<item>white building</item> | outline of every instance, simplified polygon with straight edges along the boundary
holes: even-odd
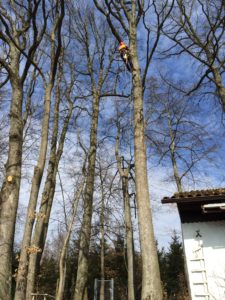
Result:
[[[176,203],[177,205],[181,221],[186,267],[190,295],[192,300],[225,300],[225,189],[220,189],[214,190],[195,191],[175,194],[171,198],[165,197],[162,201],[162,203]]]

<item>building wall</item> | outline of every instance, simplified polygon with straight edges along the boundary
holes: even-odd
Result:
[[[212,222],[186,223],[182,223],[182,227],[186,264],[191,295],[192,300],[214,299],[219,300],[225,300],[225,221]]]

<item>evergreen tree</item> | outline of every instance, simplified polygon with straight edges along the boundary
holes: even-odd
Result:
[[[179,237],[175,231],[170,244],[167,252],[163,247],[161,250],[158,250],[158,254],[161,274],[161,278],[163,282],[164,290],[164,299],[175,300],[188,299],[187,283],[186,282],[184,264],[184,259],[182,243]]]

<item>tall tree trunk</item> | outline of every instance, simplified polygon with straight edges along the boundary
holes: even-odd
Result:
[[[56,294],[56,300],[63,300],[64,289],[66,276],[66,262],[68,247],[73,226],[73,224],[77,211],[78,204],[83,188],[84,184],[84,180],[83,178],[77,190],[74,200],[73,205],[73,210],[67,233],[63,243],[63,245],[60,256],[59,263],[59,277],[58,286]]]
[[[45,195],[43,192],[41,203],[43,203],[41,210],[39,210],[37,222],[35,226],[34,232],[31,244],[33,248],[37,250],[30,253],[28,269],[27,284],[26,296],[28,300],[31,293],[35,291],[35,283],[36,277],[40,264],[47,236],[49,222],[51,211],[53,201],[54,197],[56,181],[56,176],[54,173],[52,181],[52,185],[49,192],[47,201],[44,196]]]
[[[51,95],[53,84],[49,84],[46,88],[45,93],[45,97],[44,114],[42,126],[41,139],[38,162],[34,169],[32,184],[27,213],[24,232],[21,249],[20,259],[19,263],[17,279],[16,291],[15,296],[15,300],[24,300],[26,294],[27,274],[28,256],[33,250],[30,246],[31,239],[33,226],[36,216],[36,208],[39,191],[45,165],[47,149],[48,141],[49,125],[50,111],[51,99]],[[37,248],[33,251],[39,251]]]
[[[35,226],[31,245],[33,248],[40,249],[40,252],[34,252],[30,254],[29,264],[28,269],[27,292],[27,299],[29,299],[29,295],[34,291],[35,279],[38,267],[40,263],[46,240],[48,227],[51,211],[53,201],[55,192],[56,178],[59,163],[62,155],[67,131],[69,126],[69,122],[71,118],[73,109],[73,104],[71,103],[66,117],[59,141],[57,150],[58,126],[58,116],[59,110],[60,94],[56,93],[56,103],[54,115],[54,125],[52,138],[51,143],[51,149],[50,156],[45,184],[39,209],[38,217]]]
[[[133,229],[131,215],[128,186],[128,178],[129,174],[128,171],[126,175],[122,177],[122,185],[124,204],[125,222],[126,242],[127,257],[128,273],[128,300],[135,300],[134,283],[134,261],[133,240]],[[125,172],[128,170],[127,168]]]
[[[130,52],[133,66],[132,73],[133,90],[134,112],[134,128],[135,174],[135,179],[138,213],[138,217],[140,237],[142,264],[142,300],[158,300],[162,299],[162,291],[159,268],[156,246],[154,235],[150,202],[148,184],[147,165],[144,126],[143,103],[143,89],[141,80],[140,69],[137,50],[137,46],[136,25],[135,18],[132,18],[130,25]],[[134,10],[133,14],[135,14]]]
[[[177,164],[177,162],[175,154],[176,153],[175,148],[176,148],[175,141],[175,137],[172,128],[171,120],[170,117],[172,116],[169,116],[168,122],[170,138],[171,140],[170,149],[170,153],[173,170],[173,172],[175,180],[177,187],[178,192],[182,192],[183,191],[181,179],[179,175]]]
[[[177,162],[175,157],[175,153],[171,148],[171,157],[173,169],[174,176],[178,192],[182,192],[183,191],[182,186],[181,179],[178,172]],[[174,143],[174,141],[171,146],[172,148]]]
[[[87,281],[88,265],[88,260],[91,230],[92,211],[93,201],[94,184],[95,174],[96,153],[97,147],[97,134],[99,111],[99,102],[100,100],[98,92],[95,92],[93,96],[93,106],[92,111],[93,111],[91,128],[90,135],[90,149],[88,157],[87,175],[85,188],[84,193],[84,207],[83,220],[81,228],[80,237],[79,253],[77,275],[74,296],[73,300],[83,300],[84,298],[86,285]]]
[[[122,157],[119,157],[119,140],[120,130],[120,126],[119,124],[117,125],[118,129],[117,137],[116,139],[115,154],[117,162],[117,166],[122,182],[122,188],[124,204],[125,227],[126,246],[128,271],[128,300],[134,300],[135,298],[134,283],[134,253],[133,248],[134,250],[133,239],[133,228],[132,224],[131,211],[129,197],[129,176],[131,169],[131,164],[129,163],[127,168],[124,167]]]
[[[6,169],[6,176],[1,189],[0,196],[0,299],[7,300],[11,299],[11,276],[13,245],[17,210],[18,204],[21,176],[22,153],[23,135],[22,105],[23,97],[23,87],[18,77],[16,76],[11,80],[12,92],[12,99],[10,111],[10,121],[9,144],[8,159],[5,167]],[[18,69],[19,59],[11,66],[16,70]]]
[[[102,187],[102,195],[101,212],[100,221],[101,227],[101,231],[100,229],[101,235],[101,250],[100,254],[101,268],[101,277],[100,294],[100,300],[105,300],[105,281],[104,283],[105,277],[104,263],[105,261],[105,227],[104,225],[105,221],[104,215],[105,207],[104,200],[104,196],[103,185]]]

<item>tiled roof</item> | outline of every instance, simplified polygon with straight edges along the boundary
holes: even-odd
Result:
[[[201,222],[218,221],[225,220],[225,210],[220,208],[225,205],[225,188],[221,188],[219,189],[200,190],[192,191],[188,192],[176,193],[171,197],[164,197],[161,203],[167,204],[172,203],[176,203],[177,205],[181,221],[181,223]],[[209,208],[207,211],[202,208],[208,205],[214,208],[214,210]]]
[[[164,201],[166,202],[170,200],[174,200],[177,199],[178,201],[182,201],[182,199],[192,198],[196,198],[207,197],[224,196],[225,198],[225,188],[221,188],[219,189],[214,189],[202,190],[198,190],[187,192],[174,193],[174,195],[170,197],[164,197],[162,201],[163,203]],[[175,200],[174,202],[176,202]]]

